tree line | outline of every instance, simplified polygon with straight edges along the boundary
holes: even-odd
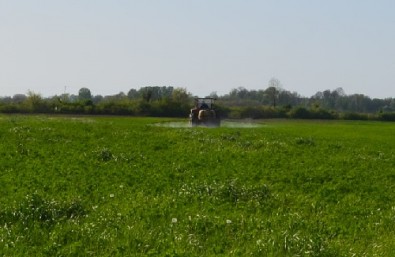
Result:
[[[395,98],[374,99],[362,94],[355,94],[347,95],[342,88],[318,92],[310,97],[304,97],[295,92],[291,92],[283,89],[279,80],[274,78],[269,81],[267,89],[257,90],[251,90],[241,87],[232,90],[227,94],[220,96],[213,92],[209,96],[217,99],[216,106],[222,118],[232,118],[239,119],[250,118],[254,119],[275,118],[324,119],[390,120],[395,121]],[[169,86],[149,86],[138,89],[130,89],[127,93],[121,92],[117,94],[105,96],[93,95],[89,89],[85,87],[81,88],[76,95],[72,94],[63,94],[45,98],[38,93],[30,92],[26,94],[17,94],[13,96],[0,97],[0,113],[31,113],[64,114],[118,115],[169,117],[187,117],[193,104],[194,96],[184,88],[176,88]]]
[[[5,113],[35,113],[58,114],[76,114],[109,115],[121,115],[171,117],[184,117],[188,114],[192,97],[184,88],[160,87],[143,87],[138,90],[132,89],[126,94],[122,92],[114,95],[103,96],[99,95],[92,95],[90,89],[84,87],[80,89],[77,95],[71,94],[63,94],[45,98],[35,92],[30,92],[26,95],[22,94],[18,94],[11,97],[0,97],[0,112]]]

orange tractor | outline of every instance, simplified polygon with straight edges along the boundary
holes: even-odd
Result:
[[[218,111],[214,109],[214,102],[215,98],[195,98],[195,106],[191,111],[189,116],[190,120],[190,123],[192,127],[198,126],[219,127],[220,125],[220,120],[219,116]]]

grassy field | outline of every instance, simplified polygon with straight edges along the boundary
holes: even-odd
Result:
[[[235,123],[216,129],[182,127],[180,120],[143,118],[15,116],[0,116],[0,256],[262,256],[395,256],[395,123],[327,121],[262,121],[260,126],[239,126]]]

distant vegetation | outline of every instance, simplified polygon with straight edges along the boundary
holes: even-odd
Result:
[[[320,119],[382,120],[395,121],[395,98],[374,99],[362,94],[347,95],[341,88],[319,92],[310,97],[304,97],[295,92],[292,92],[282,89],[281,84],[277,79],[270,80],[266,89],[258,90],[248,90],[244,88],[233,89],[227,94],[220,96],[214,92],[209,95],[218,99],[217,106],[223,118],[234,118],[238,119],[249,118],[255,119],[274,118]],[[93,95],[88,88],[80,88],[78,95],[62,94],[47,98],[43,98],[40,94],[30,92],[26,95],[18,94],[11,97],[0,97],[0,113],[33,113],[68,114],[120,115],[162,117],[187,117],[190,109],[193,104],[193,95],[183,88],[163,87],[153,86],[155,87],[143,87],[138,90],[131,88],[126,95],[123,91],[118,94],[109,96]]]

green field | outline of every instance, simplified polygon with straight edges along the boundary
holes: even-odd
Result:
[[[0,116],[0,256],[303,256],[395,256],[395,123],[327,121],[262,121],[259,125],[251,126],[232,123],[220,128],[186,128],[183,120],[146,118],[92,117]]]

